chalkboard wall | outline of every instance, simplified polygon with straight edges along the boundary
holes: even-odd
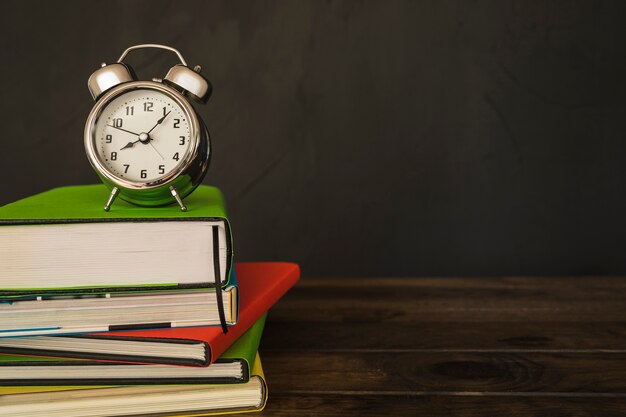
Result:
[[[113,62],[127,46],[139,43],[162,43],[178,47],[192,64],[201,64],[216,90],[208,106],[198,108],[213,134],[214,160],[204,183],[221,186],[229,202],[237,260],[287,260],[301,262],[305,276],[358,276],[569,274],[626,274],[626,2],[576,1],[180,1],[3,2],[0,17],[0,73],[2,77],[0,176],[0,205],[55,186],[98,182],[82,151],[82,129],[92,103],[85,82],[102,61]],[[141,77],[162,76],[175,61],[174,55],[146,51],[129,58]]]

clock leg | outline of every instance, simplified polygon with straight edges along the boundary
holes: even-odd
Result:
[[[182,200],[175,187],[174,186],[170,186],[169,188],[172,195],[175,199],[178,204],[179,204],[181,211],[185,212],[186,210],[187,212],[187,208],[184,204]]]
[[[113,187],[110,194],[105,206],[104,205],[104,209],[107,213],[110,209],[111,205],[118,195],[120,191],[117,187]]]

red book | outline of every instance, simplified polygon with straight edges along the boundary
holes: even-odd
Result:
[[[300,276],[300,270],[298,264],[275,262],[259,262],[257,263],[236,263],[235,268],[240,296],[238,324],[228,327],[228,333],[223,333],[220,326],[121,331],[74,336],[37,337],[33,339],[61,341],[62,348],[51,349],[50,343],[44,343],[42,349],[32,346],[28,349],[0,349],[2,352],[9,353],[93,359],[97,360],[206,366],[213,362],[266,312],[277,301],[297,282]]]

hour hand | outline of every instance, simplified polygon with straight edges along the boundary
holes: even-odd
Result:
[[[139,142],[139,139],[138,141],[132,142],[128,142],[125,146],[120,149],[121,150],[128,148],[129,148],[133,147],[135,143]]]

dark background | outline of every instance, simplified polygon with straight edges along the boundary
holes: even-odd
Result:
[[[189,1],[3,2],[0,17],[0,73],[2,77],[0,174],[3,178],[0,204],[57,186],[98,182],[84,155],[82,130],[92,102],[85,83],[101,61],[114,62],[129,45],[150,42],[177,46],[191,64],[200,63],[215,89],[209,105],[198,108],[213,134],[213,162],[205,183],[222,187],[230,206],[237,260],[290,260],[302,263],[304,275],[331,276],[577,274],[625,274],[626,153],[626,1],[534,1]],[[132,54],[129,60],[143,79],[162,75],[177,61],[168,53],[149,52]]]

